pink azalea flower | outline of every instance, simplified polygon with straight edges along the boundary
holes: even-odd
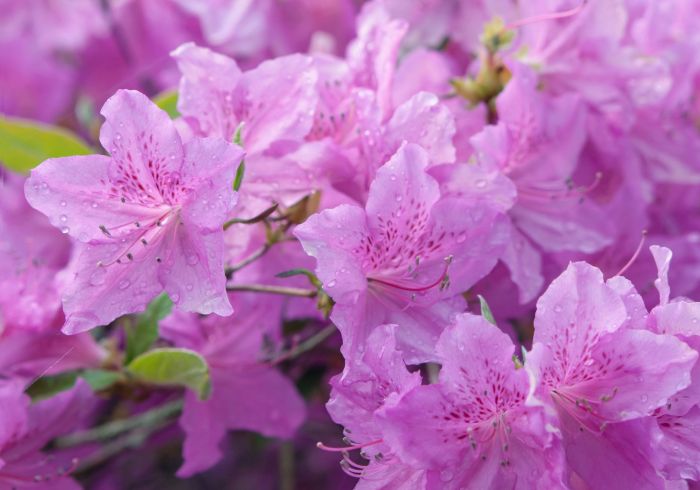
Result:
[[[237,312],[234,318],[207,317],[203,319],[191,314],[176,313],[164,321],[161,328],[161,336],[179,346],[198,351],[206,360],[209,366],[211,381],[211,396],[205,401],[198,400],[194,393],[185,394],[185,404],[180,423],[186,435],[183,454],[185,460],[178,472],[179,476],[186,477],[210,468],[223,457],[220,446],[227,431],[239,429],[256,431],[269,437],[291,438],[306,416],[304,403],[293,384],[268,361],[263,360],[263,341],[277,338],[282,312],[282,300],[276,297],[270,298],[266,301],[252,293],[239,293],[231,297]]]
[[[676,393],[690,385],[691,371],[699,355],[684,343],[672,336],[655,334],[645,329],[645,310],[640,298],[626,279],[617,277],[605,282],[599,270],[584,263],[573,263],[550,286],[538,301],[533,349],[527,356],[525,365],[537,386],[532,400],[540,400],[557,413],[568,467],[592,489],[616,486],[661,488],[662,484],[649,460],[649,454],[644,445],[634,441],[650,441],[651,435],[647,418],[669,402]]]
[[[43,401],[31,404],[28,396],[24,394],[24,384],[17,380],[1,380],[0,385],[0,404],[3,408],[0,412],[0,487],[10,489],[78,490],[82,487],[68,475],[75,468],[75,461],[68,460],[60,455],[46,455],[40,451],[49,441],[55,437],[77,428],[92,408],[90,389],[85,384],[81,383],[73,389]]]
[[[518,64],[514,69],[513,77],[496,101],[499,118],[498,124],[487,127],[470,139],[478,157],[487,168],[496,167],[513,182],[517,190],[517,199],[509,213],[518,239],[513,241],[503,258],[521,292],[520,302],[528,302],[535,297],[543,283],[542,271],[538,266],[543,252],[578,251],[591,254],[610,243],[610,227],[600,208],[590,201],[580,189],[575,189],[571,183],[586,136],[585,114],[579,98],[575,96],[546,97],[537,90],[535,73]],[[527,256],[533,256],[534,260],[526,260]]]
[[[264,62],[252,70],[242,73],[234,59],[191,44],[184,44],[173,53],[182,74],[180,89],[179,109],[188,125],[197,136],[216,136],[231,142],[240,130],[240,142],[246,151],[246,170],[237,212],[247,216],[253,216],[265,210],[274,202],[286,205],[292,204],[321,186],[322,174],[318,169],[303,165],[306,160],[303,154],[295,152],[312,127],[312,117],[317,98],[315,86],[317,75],[309,56],[293,55]]]
[[[685,479],[700,480],[700,438],[697,434],[700,419],[700,363],[696,363],[691,373],[692,384],[684,389],[680,390],[669,399],[666,405],[657,409],[654,414],[661,434],[657,449],[654,453],[656,465],[665,478],[676,480]],[[700,351],[700,303],[680,298],[669,301],[670,295],[668,276],[672,252],[664,247],[651,246],[651,250],[658,268],[658,278],[655,282],[660,298],[659,305],[652,310],[648,319],[648,325],[651,330],[660,334],[673,335],[691,346],[696,352]]]
[[[139,92],[120,91],[104,105],[102,112],[106,119],[101,131],[101,143],[111,153],[111,157],[99,155],[68,157],[48,160],[32,171],[25,187],[27,199],[31,205],[48,216],[52,224],[77,240],[79,254],[73,269],[74,277],[65,288],[63,306],[66,317],[64,332],[75,333],[109,322],[123,314],[142,311],[150,300],[165,289],[177,306],[184,310],[227,315],[232,312],[225,290],[222,225],[236,201],[232,186],[234,172],[243,152],[232,144],[219,140],[195,138],[183,144],[170,118]]]
[[[434,344],[451,314],[465,307],[460,297],[455,295],[464,291],[493,267],[507,238],[500,215],[493,208],[472,206],[469,202],[455,198],[441,198],[437,182],[427,174],[428,156],[420,146],[408,144],[400,148],[388,163],[379,169],[370,189],[365,209],[350,205],[342,205],[315,215],[296,228],[295,233],[308,253],[318,259],[317,273],[335,304],[332,317],[343,333],[348,357],[364,344],[372,328],[384,323],[393,322],[401,325],[397,335],[402,346],[408,349],[408,357],[414,361],[431,357]]]
[[[381,421],[385,441],[401,459],[416,467],[428,470],[428,488],[461,489],[511,488],[516,489],[543,488],[565,488],[562,482],[562,464],[543,408],[526,404],[531,384],[524,369],[516,369],[513,362],[514,346],[508,336],[482,318],[463,313],[442,334],[436,348],[442,367],[437,384],[418,386],[402,397],[397,403],[382,410]]]
[[[315,56],[314,61],[319,74],[318,86],[319,102],[314,115],[314,124],[307,138],[310,142],[325,142],[331,144],[352,170],[348,177],[334,168],[332,172],[339,174],[334,182],[338,189],[361,202],[365,202],[367,191],[377,171],[404,142],[415,143],[427,150],[433,163],[454,162],[455,150],[452,141],[455,131],[454,120],[449,110],[434,94],[416,89],[394,104],[394,74],[398,59],[398,50],[406,30],[405,22],[392,18],[381,2],[369,2],[358,18],[358,36],[349,46],[346,60],[325,56]]]
[[[344,448],[330,448],[320,445],[327,450],[344,451],[342,465],[344,472],[361,479],[355,489],[386,488],[422,488],[425,480],[425,472],[402,463],[384,442],[380,422],[377,417],[383,407],[395,404],[403,395],[421,384],[419,372],[409,373],[396,346],[396,325],[383,325],[376,328],[369,336],[366,350],[347,363],[342,373],[331,379],[332,392],[326,407],[333,420],[345,428],[344,433],[351,446]],[[366,466],[353,461],[347,452],[359,448],[363,457],[369,461]]]
[[[46,331],[54,328],[56,323],[61,321],[59,288],[55,279],[56,273],[67,265],[71,247],[70,240],[49,224],[47,218],[29,206],[24,196],[25,177],[0,170],[0,229],[4,230],[0,238],[0,317],[3,321],[0,325],[0,337],[4,330],[17,329],[37,331]]]

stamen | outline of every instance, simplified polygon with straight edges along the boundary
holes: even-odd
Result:
[[[628,269],[634,262],[640,254],[644,244],[647,233],[647,229],[641,231],[641,238],[636,250],[632,256],[628,261],[617,274],[613,275],[618,277],[628,270]]]
[[[504,30],[513,30],[520,27],[542,21],[561,19],[574,16],[580,13],[587,4],[587,0],[583,0],[578,6],[568,10],[560,12],[541,14],[518,20],[508,24],[504,28]]]
[[[453,259],[453,256],[449,256],[444,259],[445,264],[443,271],[439,278],[429,285],[416,287],[406,286],[382,279],[368,277],[368,281],[374,282],[398,289],[411,292],[422,292],[427,291],[437,286],[441,286],[441,290],[442,290],[449,285],[449,277],[447,273],[450,265]]]
[[[575,197],[580,197],[591,192],[598,186],[602,179],[602,172],[597,172],[593,182],[587,186],[582,186],[575,189],[569,182],[566,189],[556,190],[541,189],[534,187],[518,187],[518,196],[526,198],[549,200],[554,200],[565,199]]]
[[[104,234],[108,237],[112,237],[111,233],[109,231],[106,227],[105,225],[99,225],[99,228],[102,232]]]
[[[356,444],[351,446],[341,447],[335,447],[327,446],[321,442],[317,442],[316,446],[320,449],[330,452],[346,452],[361,449],[370,446],[382,443],[384,439],[380,439],[372,441],[362,444]]]

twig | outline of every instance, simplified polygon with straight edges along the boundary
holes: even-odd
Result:
[[[280,490],[295,490],[295,472],[294,449],[293,443],[290,441],[286,441],[281,444],[279,451]]]
[[[247,258],[232,266],[225,269],[225,274],[228,279],[235,273],[249,265],[263,256],[271,249],[272,243],[266,243],[248,257]]]
[[[306,352],[311,350],[323,342],[336,332],[336,327],[334,324],[330,324],[307,339],[272,361],[274,364],[293,359]]]
[[[76,468],[75,473],[85,472],[106,462],[124,450],[140,447],[148,438],[152,434],[168,425],[172,421],[166,420],[162,420],[156,424],[148,427],[143,427],[101,446],[97,451],[82,459]]]
[[[158,425],[164,422],[169,422],[171,418],[179,414],[182,410],[183,404],[183,400],[177,400],[140,414],[128,418],[115,420],[94,428],[60,437],[54,441],[55,447],[60,448],[64,448],[73,447],[88,443],[110,439],[118,435],[136,428],[141,428]]]
[[[272,206],[263,211],[259,214],[251,218],[235,218],[228,221],[223,224],[223,229],[226,230],[231,226],[235,224],[252,224],[260,222],[270,217],[273,212],[278,209],[278,204],[274,203]]]
[[[231,285],[227,287],[227,291],[233,292],[238,291],[243,291],[254,292],[283,295],[299,297],[305,297],[312,298],[318,295],[318,291],[314,290],[300,288],[255,284],[244,284],[242,285]]]

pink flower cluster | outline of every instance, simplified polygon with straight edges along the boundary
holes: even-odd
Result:
[[[171,488],[175,474],[196,488],[231,484],[232,488],[485,489],[691,489],[700,486],[700,305],[700,144],[700,0],[374,0],[362,2],[347,0],[0,0],[0,154],[15,141],[2,125],[21,118],[64,127],[88,142],[94,154],[49,157],[25,175],[0,168],[0,488],[136,488],[146,480],[156,488]],[[200,372],[181,359],[169,365],[169,354],[197,359]],[[176,109],[163,110],[161,91],[177,99]]]

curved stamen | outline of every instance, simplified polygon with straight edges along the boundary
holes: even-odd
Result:
[[[582,2],[577,6],[571,9],[565,11],[541,14],[536,15],[515,21],[506,25],[503,30],[513,30],[520,27],[542,21],[561,19],[574,16],[580,13],[587,4],[587,0],[582,0]]]
[[[618,272],[618,273],[613,276],[619,276],[626,272],[629,268],[639,256],[644,245],[647,234],[647,230],[642,230],[641,234],[641,238],[639,243],[635,251],[632,256]]]
[[[599,433],[590,426],[592,421],[586,422],[582,416],[584,413],[600,421],[600,425],[597,429],[601,432],[607,424],[607,419],[600,415],[594,411],[590,401],[586,399],[578,399],[560,390],[551,390],[552,398],[561,401],[557,404],[562,408],[575,420],[584,428],[590,432],[595,434]]]
[[[565,189],[553,190],[540,189],[533,187],[519,186],[517,190],[519,197],[547,200],[555,200],[571,198],[579,198],[595,189],[600,183],[602,179],[602,172],[596,172],[593,182],[586,186],[574,187]]]
[[[423,286],[414,287],[401,285],[387,280],[370,277],[367,278],[368,281],[377,283],[404,291],[413,292],[422,292],[427,291],[441,285],[448,277],[448,270],[453,258],[452,256],[446,257],[443,271],[439,278],[430,284]]]
[[[316,446],[320,449],[330,452],[346,452],[361,449],[370,446],[382,443],[383,439],[376,440],[361,444],[357,444],[349,446],[341,447],[333,447],[325,445],[323,442],[317,442]]]
[[[156,236],[160,233],[160,229],[168,219],[177,209],[169,209],[167,212],[153,219],[153,221],[144,225],[137,222],[131,223],[141,230],[126,246],[122,251],[115,256],[111,261],[98,263],[99,267],[106,267],[118,263],[122,263],[122,259],[133,260],[133,249],[139,242],[145,247]],[[114,238],[111,232],[128,225],[121,225],[108,229],[102,225],[100,228],[107,237]]]

